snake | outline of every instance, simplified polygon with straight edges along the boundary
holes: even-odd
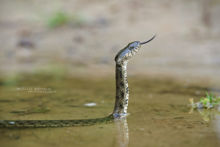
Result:
[[[0,120],[0,128],[39,128],[60,127],[64,127],[79,126],[92,125],[102,123],[108,123],[112,122],[117,119],[125,118],[126,117],[128,113],[127,113],[129,97],[129,90],[127,76],[127,65],[129,60],[140,50],[141,46],[151,41],[155,38],[155,34],[154,36],[149,39],[149,40],[142,42],[138,41],[134,41],[130,43],[118,52],[115,57],[115,61],[116,65],[115,70],[116,92],[116,95],[114,108],[113,113],[105,117],[101,118],[90,119],[70,120],[17,120]]]

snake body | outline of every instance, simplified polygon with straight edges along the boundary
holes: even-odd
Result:
[[[97,124],[102,123],[109,123],[113,121],[113,115],[109,115],[109,116],[102,118],[89,119],[73,120],[0,120],[0,128],[39,128],[56,127],[63,127],[80,126],[85,126]]]
[[[152,38],[145,42],[135,41],[130,43],[124,48],[118,52],[115,58],[116,66],[116,97],[115,103],[114,110],[112,114],[106,117],[100,118],[91,119],[71,120],[0,120],[0,128],[35,128],[56,127],[63,127],[78,126],[91,125],[101,123],[107,123],[111,122],[115,119],[118,119],[126,117],[127,113],[129,96],[129,91],[127,77],[127,64],[130,58],[134,56],[139,50],[141,46],[142,45],[149,42],[155,38],[155,36],[152,37]]]

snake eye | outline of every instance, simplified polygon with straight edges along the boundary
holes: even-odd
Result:
[[[129,49],[132,50],[136,48],[140,45],[140,42],[138,41],[136,41],[129,44]]]

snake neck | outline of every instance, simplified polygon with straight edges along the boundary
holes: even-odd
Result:
[[[127,77],[127,62],[129,61],[124,61],[120,63],[117,63],[116,61],[116,96],[115,105],[113,113],[114,118],[119,118],[123,117],[127,115],[128,102],[129,98],[129,93]]]

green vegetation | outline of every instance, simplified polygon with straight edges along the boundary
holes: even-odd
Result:
[[[210,94],[206,92],[206,97],[204,97],[200,98],[200,101],[195,103],[194,104],[194,100],[192,99],[190,99],[190,105],[193,107],[191,108],[198,109],[204,109],[202,108],[206,109],[210,109],[213,108],[218,105],[220,104],[220,97],[217,97],[212,94]]]
[[[50,27],[55,27],[63,25],[69,22],[70,20],[70,18],[66,13],[62,12],[58,12],[52,16],[48,21],[49,28]]]
[[[206,97],[201,98],[200,101],[204,106],[209,106],[207,105],[212,104],[214,106],[220,104],[220,97],[218,98],[217,98],[212,94],[210,94],[206,92]]]
[[[47,21],[48,26],[52,28],[59,27],[64,25],[71,24],[77,26],[81,25],[86,22],[85,21],[85,20],[83,16],[75,14],[73,15],[72,16],[65,12],[59,11],[55,13],[49,18],[48,19],[48,23]]]

